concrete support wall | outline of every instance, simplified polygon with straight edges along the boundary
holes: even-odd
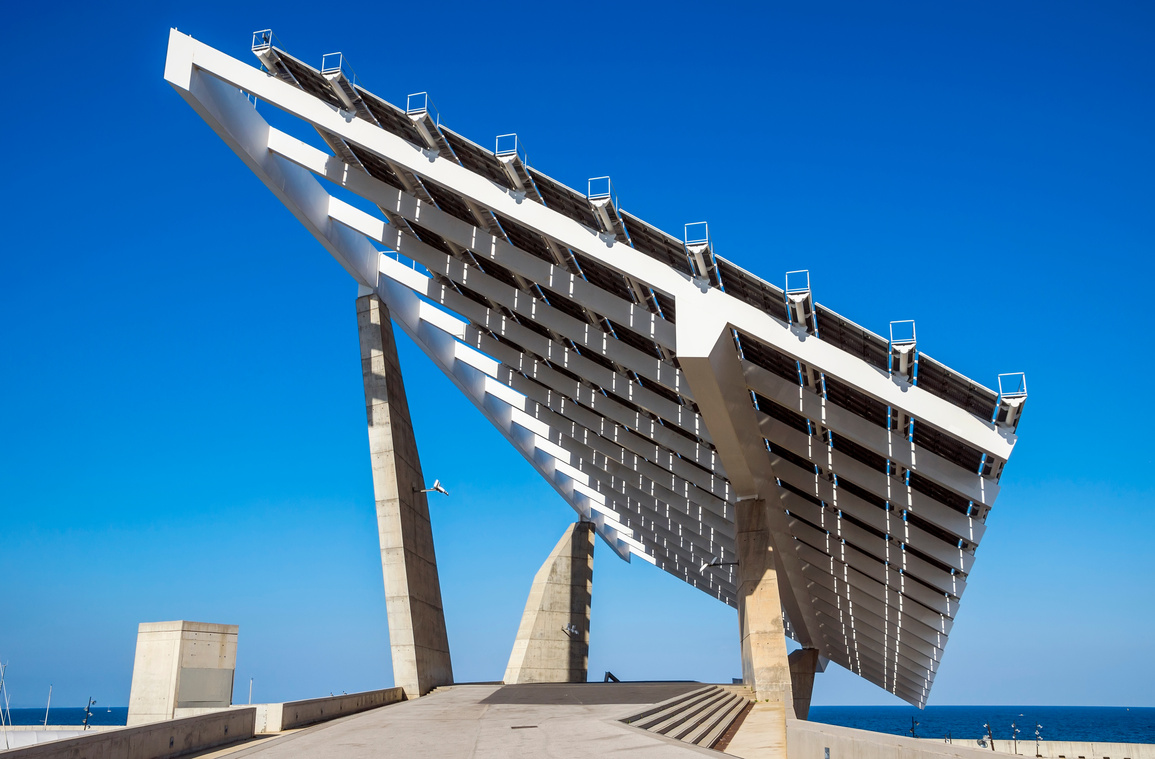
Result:
[[[127,724],[131,726],[162,720],[172,719],[177,708],[223,708],[231,704],[237,646],[238,626],[179,621],[168,622],[144,623],[139,624],[130,696]]]
[[[395,685],[403,687],[407,698],[417,698],[436,687],[452,683],[452,670],[426,495],[417,491],[426,487],[410,418],[389,311],[375,294],[359,296],[356,302],[373,479]]]
[[[1155,759],[1155,744],[1136,744],[1095,742],[1049,741],[1019,740],[1016,744],[1013,740],[995,739],[993,748],[989,745],[983,746],[976,740],[954,740],[951,745],[955,746],[970,747],[992,753],[1049,759]],[[942,743],[931,739],[920,739],[924,743]]]
[[[256,733],[276,733],[286,730],[295,729],[384,706],[405,701],[405,695],[402,687],[393,688],[290,702],[253,705],[256,710]]]
[[[778,581],[768,524],[767,503],[760,499],[745,499],[736,503],[736,538],[738,554],[738,609],[744,683],[752,689],[757,700],[783,703],[786,718],[793,718],[793,696]]]
[[[980,747],[975,740],[956,740],[949,744],[941,739],[917,739],[800,720],[788,720],[788,759],[870,759],[989,759],[994,756],[1012,756],[1014,747],[1013,741],[995,740],[995,752],[989,747]],[[1039,746],[1039,754],[1047,759],[1155,759],[1155,745],[1106,743],[1042,741]],[[1019,740],[1017,755],[1031,757],[1036,756],[1036,742]],[[759,755],[736,753],[749,759]]]
[[[583,682],[587,680],[594,538],[593,523],[579,522],[567,529],[534,578],[504,678],[506,684],[545,682]]]
[[[168,759],[195,753],[249,739],[254,735],[254,711],[251,707],[242,709],[228,709],[204,715],[121,729],[114,729],[12,750],[3,753],[5,759]]]
[[[812,648],[803,648],[790,653],[788,658],[792,687],[794,712],[797,719],[806,720],[808,716],[811,701],[814,679],[819,663],[819,652]]]

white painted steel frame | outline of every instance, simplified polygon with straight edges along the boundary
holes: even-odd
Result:
[[[426,145],[414,145],[384,129],[359,101],[357,88],[336,84],[338,98],[362,118],[174,31],[171,36],[165,78],[359,283],[378,292],[399,325],[557,491],[625,560],[637,555],[732,605],[736,600],[733,567],[701,568],[713,558],[734,558],[733,503],[744,496],[777,499],[775,537],[790,635],[912,703],[924,705],[984,528],[983,518],[998,494],[997,475],[984,477],[828,400],[825,394],[781,378],[717,342],[735,330],[782,352],[810,377],[828,376],[986,455],[1002,468],[1015,444],[1014,431],[977,418],[946,400],[886,374],[859,358],[632,248],[616,208],[594,204],[597,231],[528,197],[522,170],[511,171],[518,187],[506,189],[457,163],[439,125],[424,115],[417,126]],[[646,306],[605,290],[566,268],[566,249],[621,274],[635,297],[650,288],[675,301],[681,320],[675,324]],[[316,127],[340,155],[331,155],[267,125],[246,93]],[[520,249],[504,234],[492,211],[541,236],[557,260],[552,263]],[[376,156],[406,178],[409,193],[371,177],[349,151],[350,145]],[[805,433],[742,400],[750,391],[808,420]],[[908,485],[908,471],[972,504],[965,513]],[[456,196],[468,208],[476,226],[438,208],[422,183]],[[829,435],[840,435],[889,463],[883,472],[829,444]],[[600,325],[606,318],[654,342],[654,355],[620,341]],[[318,178],[347,189],[378,207],[384,220],[332,196]],[[537,297],[536,284],[569,299],[587,316],[580,320]],[[515,286],[479,270],[462,252],[510,271]],[[409,224],[417,224],[446,240],[452,255],[414,237]],[[729,373],[702,384],[715,364]],[[462,286],[485,298],[485,304],[460,294]],[[693,383],[680,367],[697,366]],[[882,509],[856,491],[889,504]]]

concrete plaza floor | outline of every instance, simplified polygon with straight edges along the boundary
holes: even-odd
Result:
[[[272,738],[263,738],[210,754],[214,757],[273,759],[360,759],[364,757],[441,757],[478,759],[520,757],[602,757],[619,754],[656,759],[666,757],[723,756],[712,751],[624,725],[619,720],[638,712],[641,708],[701,687],[699,683],[597,683],[574,685],[458,685],[412,701],[391,705]]]

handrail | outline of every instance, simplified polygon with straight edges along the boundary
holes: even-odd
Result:
[[[440,126],[439,114],[427,92],[412,93],[408,95],[406,101],[406,114],[412,116],[426,113],[430,115],[436,125]]]
[[[252,52],[260,52],[275,47],[280,47],[279,41],[271,28],[252,32]]]
[[[890,322],[890,343],[892,346],[899,345],[916,344],[915,320],[898,320]],[[896,325],[899,329],[896,337]],[[906,325],[910,325],[908,330]]]
[[[1006,398],[1027,397],[1027,389],[1025,373],[1021,372],[1001,374],[998,375],[999,394],[1000,398]],[[1004,387],[1004,377],[1005,379],[1006,387]]]
[[[809,270],[796,270],[786,272],[786,281],[785,294],[796,294],[807,293],[811,291],[809,275]],[[802,274],[805,278],[805,284],[801,285],[797,284]],[[792,287],[792,278],[795,283]]]

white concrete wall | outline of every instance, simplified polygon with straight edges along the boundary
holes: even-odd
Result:
[[[257,704],[230,707],[234,709],[250,708],[255,710],[255,733],[260,734],[276,733],[285,730],[294,729],[406,700],[404,690],[399,686],[393,688],[290,702]],[[177,708],[176,717],[186,717],[223,711],[219,708]]]
[[[94,733],[11,750],[0,754],[6,759],[168,759],[253,738],[255,709],[245,708],[226,710],[210,714]]]
[[[991,759],[992,755],[1012,755],[1013,741],[995,740],[995,750],[979,747],[976,740],[956,740],[949,744],[940,739],[917,739],[798,720],[787,720],[787,759],[938,759]],[[1045,741],[1040,743],[1040,755],[1046,759],[1150,759],[1155,759],[1155,744],[1131,744]],[[1019,740],[1018,756],[1035,757],[1035,743]]]
[[[787,759],[990,759],[990,752],[962,745],[959,741],[951,745],[940,741],[917,739],[800,720],[788,719],[787,724]]]
[[[4,728],[5,740],[0,740],[0,752],[4,751],[6,745],[10,748],[19,748],[62,739],[112,730],[122,729],[122,726],[90,726],[88,731],[83,731],[82,726],[36,725],[21,725],[15,726],[9,725]]]
[[[267,718],[267,733],[297,728],[405,700],[404,689],[399,686],[394,688],[350,694],[271,705],[280,707],[280,715],[275,714],[275,710],[270,709]]]
[[[1015,741],[995,739],[993,749],[989,745],[985,750],[996,754],[1015,755],[1029,757],[1041,756],[1045,759],[1155,759],[1155,744],[1133,744],[1098,742],[1040,741],[1036,752],[1036,743],[1032,740],[1019,739],[1016,747]],[[977,740],[955,740],[954,744],[980,748]]]

